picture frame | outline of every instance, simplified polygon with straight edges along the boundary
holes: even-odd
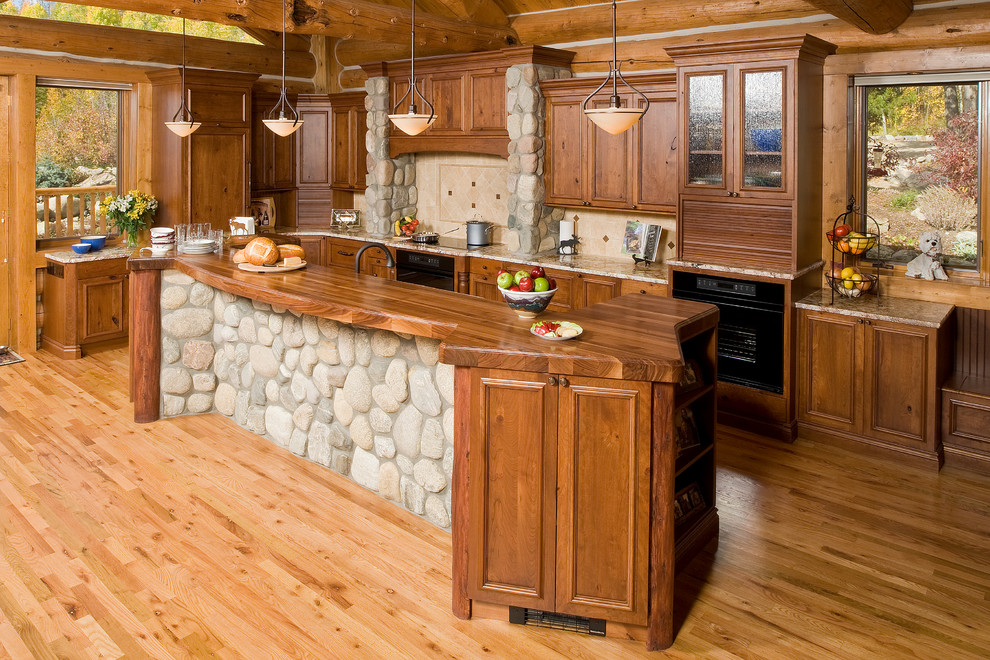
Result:
[[[249,207],[249,214],[254,218],[255,232],[259,233],[271,231],[276,227],[276,207],[274,197],[259,197],[251,200]]]
[[[679,383],[679,388],[680,392],[689,392],[705,384],[703,378],[700,364],[695,359],[688,359],[685,364],[684,370]]]
[[[706,505],[697,483],[693,483],[675,495],[673,505],[673,510],[675,523],[679,522],[687,518],[693,514],[704,509]]]
[[[360,211],[357,209],[339,209],[333,208],[331,214],[331,227],[337,228],[346,231],[355,230],[359,228],[361,224]]]
[[[689,449],[700,445],[700,439],[693,413],[690,407],[684,407],[675,412],[674,417],[674,431],[675,439],[678,455]]]

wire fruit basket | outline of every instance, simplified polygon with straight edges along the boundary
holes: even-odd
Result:
[[[877,275],[866,273],[857,273],[849,277],[836,277],[826,272],[825,277],[832,290],[844,297],[855,298],[860,296],[874,289],[879,279]]]

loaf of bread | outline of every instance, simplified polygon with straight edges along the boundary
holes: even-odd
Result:
[[[284,261],[291,257],[297,257],[301,260],[305,260],[305,250],[300,245],[290,244],[283,244],[278,246],[280,260]]]
[[[233,253],[232,257],[233,263],[242,263],[246,262],[246,259],[243,248],[242,250],[238,250]]]
[[[279,261],[279,251],[274,241],[266,237],[257,237],[249,242],[242,251],[247,262],[257,266],[272,265]]]

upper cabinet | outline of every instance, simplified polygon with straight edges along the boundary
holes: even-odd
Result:
[[[331,187],[336,190],[361,191],[366,188],[367,160],[366,137],[367,127],[367,111],[365,107],[365,100],[368,96],[363,92],[354,92],[330,95],[332,158],[332,174]]]
[[[506,125],[507,109],[506,70],[513,65],[531,63],[560,67],[569,67],[574,53],[536,46],[512,48],[476,53],[420,58],[416,59],[417,88],[433,104],[436,119],[429,129],[417,136],[408,136],[395,128],[390,132],[390,156],[413,152],[431,151],[485,153],[507,158],[509,139]],[[369,77],[389,77],[390,111],[406,112],[412,100],[408,95],[409,61],[382,62],[362,66]],[[418,112],[428,112],[429,108],[417,94],[415,101]]]
[[[650,102],[649,110],[632,128],[618,135],[611,135],[595,126],[583,113],[583,101],[600,83],[600,79],[575,78],[541,82],[541,89],[545,97],[546,143],[545,183],[547,204],[675,213],[677,202],[677,119],[675,77],[672,73],[645,76],[628,76],[629,82],[646,95]],[[623,107],[641,107],[646,104],[641,97],[627,90],[620,95]],[[604,90],[590,102],[590,107],[606,107],[609,96]]]
[[[167,226],[193,222],[209,222],[216,228],[226,228],[230,217],[244,215],[248,206],[250,192],[249,173],[251,157],[251,86],[259,75],[186,69],[184,90],[180,69],[150,71],[147,76],[153,86],[152,107],[152,177],[159,206],[156,223]],[[188,137],[180,138],[169,131],[165,125],[180,106],[184,94],[195,119],[203,125]]]
[[[676,65],[680,115],[678,133],[683,150],[679,165],[678,257],[685,260],[719,264],[742,265],[793,271],[820,260],[820,231],[822,154],[822,69],[825,58],[836,50],[833,45],[811,36],[793,37],[665,47]]]
[[[261,192],[292,189],[296,186],[295,157],[297,133],[284,137],[278,136],[261,122],[279,101],[279,94],[255,92],[252,99],[251,144],[252,153],[251,166],[251,187],[253,192]],[[297,102],[295,95],[290,95],[290,102],[295,106]]]

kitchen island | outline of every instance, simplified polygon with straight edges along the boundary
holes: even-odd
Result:
[[[715,341],[716,307],[650,296],[623,296],[567,315],[585,329],[577,340],[552,342],[538,337],[506,306],[463,295],[313,266],[294,272],[257,274],[240,270],[227,256],[186,256],[131,259],[132,388],[136,421],[148,422],[174,414],[219,412],[294,452],[329,467],[453,532],[453,613],[529,621],[561,616],[580,628],[643,639],[651,649],[667,648],[673,641],[673,569],[718,535],[714,475]]]

